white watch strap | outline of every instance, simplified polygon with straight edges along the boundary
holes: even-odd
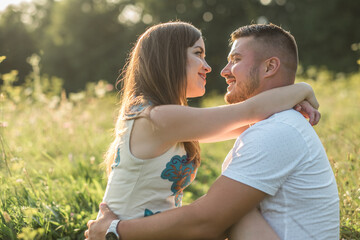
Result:
[[[115,219],[117,220],[113,220],[110,225],[107,231],[107,233],[109,232],[113,232],[119,239],[119,236],[117,232],[117,226],[120,221],[120,219]]]

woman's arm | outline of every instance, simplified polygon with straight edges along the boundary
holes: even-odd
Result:
[[[165,105],[154,107],[150,112],[150,117],[154,126],[154,133],[161,141],[171,145],[178,142],[209,139],[215,136],[220,136],[225,133],[229,133],[244,126],[264,119],[277,112],[291,108],[303,100],[307,100],[313,107],[318,108],[318,104],[311,86],[305,83],[300,83],[292,85],[273,89],[261,93],[241,103],[209,108],[197,108],[174,105]]]
[[[294,109],[295,110],[301,113],[305,118],[309,119],[309,123],[312,125],[316,125],[319,121],[321,117],[321,115],[319,111],[311,106],[310,103],[305,100],[295,106]],[[249,128],[249,125],[246,125],[246,126],[224,133],[220,135],[215,135],[205,139],[201,139],[200,142],[203,143],[208,143],[224,141],[234,139],[241,135],[243,132]]]
[[[234,130],[232,130],[229,132],[228,132],[221,134],[212,136],[208,138],[205,138],[198,140],[202,143],[206,143],[219,142],[234,139],[241,135],[243,132],[249,128],[249,125],[245,125],[247,126],[244,126]]]

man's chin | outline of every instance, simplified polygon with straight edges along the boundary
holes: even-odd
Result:
[[[240,97],[233,96],[231,93],[227,92],[224,97],[225,102],[228,104],[233,104],[241,102],[246,100],[247,99],[243,99]]]

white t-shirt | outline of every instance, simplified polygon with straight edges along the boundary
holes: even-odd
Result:
[[[264,192],[268,195],[260,204],[262,214],[281,239],[294,240],[314,239],[339,240],[339,200],[337,187],[334,175],[321,142],[313,128],[300,113],[293,110],[288,110],[273,115],[269,118],[254,125],[240,135],[223,163],[223,175]]]

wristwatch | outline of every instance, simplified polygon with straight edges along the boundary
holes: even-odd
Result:
[[[117,232],[117,226],[120,221],[118,218],[117,220],[113,220],[110,225],[106,233],[106,240],[121,240],[118,233]]]

